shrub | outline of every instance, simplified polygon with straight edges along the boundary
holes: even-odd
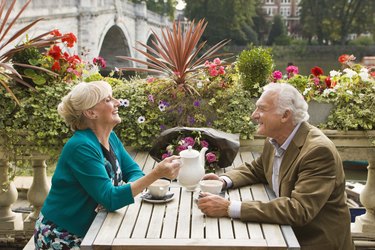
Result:
[[[250,50],[246,50],[242,51],[237,60],[237,65],[240,76],[240,79],[243,85],[244,89],[250,91],[252,96],[256,97],[260,96],[261,88],[267,84],[267,78],[271,75],[273,68],[274,63],[271,54],[271,50],[260,47],[256,47]]]

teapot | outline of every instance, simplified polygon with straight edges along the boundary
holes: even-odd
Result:
[[[209,148],[203,147],[200,152],[191,148],[193,147],[188,145],[188,149],[182,151],[178,154],[181,156],[181,168],[178,175],[177,179],[181,186],[185,187],[189,191],[194,191],[199,182],[205,174],[205,154],[208,149]]]

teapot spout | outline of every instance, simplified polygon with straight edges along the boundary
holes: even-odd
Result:
[[[205,166],[205,154],[208,149],[207,147],[203,147],[200,152],[200,157],[199,157],[201,165],[204,169]]]

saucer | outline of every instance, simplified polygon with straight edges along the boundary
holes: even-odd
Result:
[[[154,197],[148,192],[141,194],[140,198],[147,202],[152,203],[163,203],[171,201],[173,199],[174,193],[170,192],[166,192],[168,193],[164,196],[165,197],[159,198]]]

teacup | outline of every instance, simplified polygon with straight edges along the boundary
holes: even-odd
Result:
[[[159,179],[154,182],[148,187],[149,192],[153,198],[164,198],[167,193],[169,188],[170,182],[171,181],[163,179]]]
[[[221,190],[222,190],[223,182],[220,180],[201,180],[199,184],[200,184],[200,188],[202,192],[208,192],[214,194],[220,194]]]

